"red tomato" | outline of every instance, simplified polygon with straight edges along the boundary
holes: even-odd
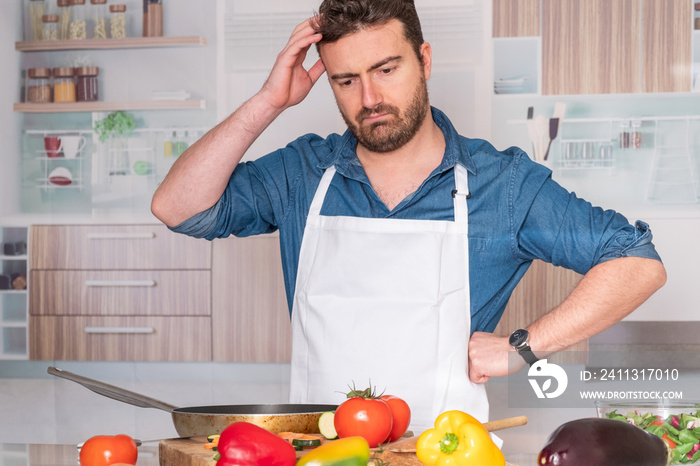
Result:
[[[81,466],[109,466],[116,463],[125,463],[135,465],[137,461],[138,452],[136,444],[132,438],[126,435],[107,436],[102,435],[92,437],[86,441],[80,451],[79,457]]]
[[[402,437],[407,430],[411,419],[411,412],[407,403],[401,398],[391,395],[384,395],[380,398],[386,402],[390,409],[392,416],[392,428],[386,442],[392,442],[397,440]]]
[[[390,408],[384,400],[371,398],[354,397],[346,400],[335,410],[334,426],[340,438],[356,436],[363,437],[368,443],[370,447],[375,447],[386,440],[392,430],[392,417]]]

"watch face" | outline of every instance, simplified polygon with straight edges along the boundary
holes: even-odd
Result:
[[[517,348],[524,343],[526,343],[530,333],[523,329],[519,329],[514,332],[510,337],[509,341],[510,345]]]

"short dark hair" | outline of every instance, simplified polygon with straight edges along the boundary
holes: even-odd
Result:
[[[414,0],[323,0],[319,8],[319,18],[314,25],[315,30],[322,34],[323,38],[317,45],[335,42],[347,35],[357,32],[367,27],[380,26],[385,24],[392,19],[397,19],[402,23],[405,37],[411,44],[420,61],[421,57],[420,47],[424,42],[420,22],[415,7]]]

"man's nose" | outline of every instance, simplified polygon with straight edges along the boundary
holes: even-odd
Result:
[[[367,80],[362,83],[362,103],[363,107],[370,109],[375,107],[383,101],[381,93],[377,87],[369,80]]]

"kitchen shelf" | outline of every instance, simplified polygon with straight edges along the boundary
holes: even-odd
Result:
[[[98,112],[124,110],[171,110],[206,109],[206,101],[199,99],[190,99],[188,100],[148,100],[126,101],[105,101],[83,102],[57,103],[15,103],[12,109],[16,112],[33,113],[54,113],[77,112]]]
[[[187,46],[202,46],[206,45],[206,38],[201,36],[174,36],[170,37],[130,37],[122,39],[97,39],[75,40],[37,41],[29,41],[15,42],[15,50],[24,52],[41,51],[108,49],[144,48]]]

